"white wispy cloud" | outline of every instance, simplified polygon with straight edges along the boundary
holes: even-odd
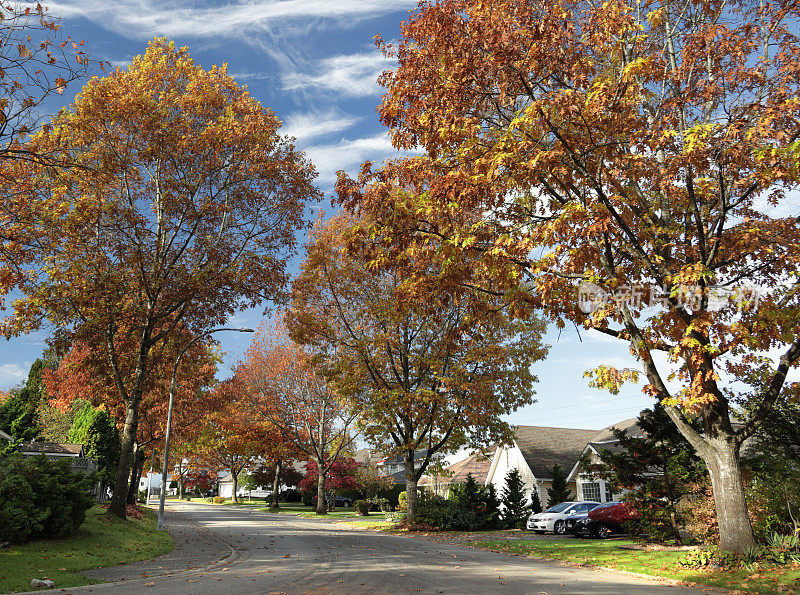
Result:
[[[326,112],[315,111],[304,113],[292,113],[286,119],[280,133],[297,138],[299,144],[303,144],[309,139],[339,132],[347,129],[363,119],[355,116],[340,113],[333,109]]]
[[[367,160],[379,162],[406,154],[399,152],[392,146],[386,132],[371,137],[352,140],[344,139],[336,143],[312,146],[306,149],[306,154],[316,167],[320,174],[316,181],[322,185],[329,184],[335,180],[336,170],[351,170]]]
[[[9,363],[0,365],[0,389],[8,390],[27,378],[28,373],[30,366],[30,362],[24,362],[20,363]]]
[[[157,1],[121,0],[114,2],[103,0],[62,0],[48,3],[50,13],[67,17],[84,17],[101,26],[132,39],[146,39],[162,35],[173,37],[190,37],[239,36],[277,22],[310,19],[336,19],[337,26],[346,26],[364,19],[378,17],[393,11],[413,8],[417,4],[416,0],[283,0],[242,1],[218,6],[198,6],[197,2],[186,0]]]
[[[381,92],[376,80],[380,74],[394,65],[394,61],[387,58],[377,51],[363,53],[335,56],[318,61],[311,73],[287,72],[282,78],[284,90],[293,90],[311,88],[321,89],[334,92],[339,95],[355,97],[372,95]]]

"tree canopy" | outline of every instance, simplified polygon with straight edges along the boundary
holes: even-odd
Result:
[[[381,79],[387,89],[379,110],[397,148],[423,147],[427,154],[396,161],[376,170],[367,165],[356,180],[341,175],[338,186],[341,201],[378,221],[394,259],[422,252],[447,256],[434,279],[454,285],[480,283],[483,289],[512,299],[519,316],[541,307],[561,325],[571,321],[628,343],[647,380],[646,393],[655,397],[707,464],[716,493],[721,548],[736,551],[753,544],[740,477],[738,449],[783,393],[787,373],[800,359],[797,270],[800,224],[786,198],[798,185],[800,54],[797,4],[784,2],[686,0],[681,2],[615,0],[598,5],[576,0],[489,3],[464,0],[424,1],[403,25],[399,44],[377,43],[399,66]],[[639,372],[602,367],[595,372],[595,384],[613,390]],[[742,399],[755,404],[743,426],[733,426],[732,412]],[[590,296],[588,309],[577,307],[581,291]],[[420,269],[418,284],[429,283],[433,275]],[[464,257],[475,259],[469,269],[463,266]],[[701,420],[699,433],[689,422]]]

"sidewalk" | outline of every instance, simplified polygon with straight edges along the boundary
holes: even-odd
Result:
[[[168,509],[165,526],[175,542],[175,548],[169,553],[153,559],[124,565],[81,571],[80,574],[91,578],[113,582],[169,575],[205,567],[213,563],[236,555],[235,551],[227,544],[215,537],[213,533],[193,523],[177,511]]]

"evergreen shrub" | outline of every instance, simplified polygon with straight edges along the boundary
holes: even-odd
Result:
[[[64,537],[74,532],[85,520],[87,511],[95,503],[90,491],[98,480],[96,474],[84,474],[73,469],[69,461],[50,461],[43,455],[28,457],[17,454],[0,456],[0,542],[21,543],[35,539]]]

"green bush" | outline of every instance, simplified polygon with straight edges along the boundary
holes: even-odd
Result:
[[[435,495],[428,497],[422,495],[418,500],[415,522],[419,524],[435,527],[442,531],[465,530],[476,530],[478,522],[476,512],[464,509],[458,502]]]
[[[501,524],[500,511],[500,502],[497,496],[493,485],[485,486],[478,484],[470,473],[463,484],[456,484],[451,488],[450,499],[458,503],[462,510],[473,512],[474,518],[472,530],[489,530],[499,528]]]
[[[214,498],[213,496],[212,502],[216,504],[221,504],[225,502],[227,500],[223,497],[219,496],[215,496]]]
[[[279,500],[284,502],[291,503],[301,502],[302,496],[300,491],[296,489],[290,488],[284,490],[280,492]]]
[[[18,543],[40,538],[61,538],[75,531],[85,521],[86,511],[95,503],[90,491],[98,480],[96,474],[85,475],[72,469],[69,461],[50,462],[44,455],[29,458],[18,454],[0,456],[0,535],[3,541]]]
[[[367,501],[362,499],[361,500],[357,500],[353,503],[356,510],[360,515],[367,516],[371,507],[371,503]]]
[[[397,509],[400,511],[407,511],[407,491],[402,491],[398,497],[398,504]]]
[[[394,508],[398,508],[399,498],[399,494],[405,491],[405,483],[398,483],[400,484],[395,484],[388,488],[379,490],[375,496],[379,498],[386,498],[389,502],[390,506]]]

